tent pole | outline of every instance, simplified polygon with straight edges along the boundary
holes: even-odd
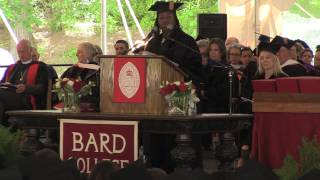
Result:
[[[101,0],[101,45],[103,52],[103,54],[107,54],[108,53],[107,44],[107,0]]]

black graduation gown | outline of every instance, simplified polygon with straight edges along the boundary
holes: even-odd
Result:
[[[0,89],[0,119],[6,123],[6,119],[4,116],[4,112],[10,110],[23,110],[32,109],[31,101],[30,100],[30,96],[33,95],[36,99],[36,109],[45,109],[46,105],[46,99],[48,83],[48,73],[47,68],[45,63],[41,62],[32,61],[31,63],[27,64],[22,64],[19,60],[15,66],[12,70],[8,82],[14,85],[19,84],[26,84],[27,77],[28,73],[27,73],[29,68],[31,64],[39,64],[39,68],[36,76],[35,85],[27,85],[24,93],[16,93],[14,89]],[[3,84],[6,80],[6,77],[9,69],[7,69],[3,78],[1,81]]]
[[[240,81],[241,83],[241,97],[244,97],[250,99],[252,98],[252,94],[253,90],[252,91],[252,86],[251,82],[255,75],[256,75],[258,67],[257,63],[254,61],[250,61],[248,65],[247,65],[243,71],[243,74]]]
[[[61,75],[61,78],[73,78],[77,79],[79,78],[84,81],[87,82],[91,81],[95,83],[95,85],[92,89],[92,95],[89,95],[81,98],[81,102],[90,103],[94,104],[94,108],[97,112],[99,110],[100,86],[100,75],[99,70],[88,69],[86,68],[82,68],[75,66],[73,66],[69,68]],[[95,62],[91,62],[88,64],[96,64]]]
[[[146,46],[145,50],[156,54],[164,56],[170,60],[178,64],[183,71],[191,77],[186,78],[185,81],[192,80],[196,87],[200,87],[200,82],[204,82],[203,81],[201,58],[197,45],[194,39],[179,28],[172,30],[168,38],[164,39],[162,35],[157,35],[150,40]],[[150,156],[149,160],[153,167],[160,167],[168,172],[172,171],[175,165],[171,158],[170,151],[175,145],[175,135],[163,135],[152,134],[148,135],[144,133],[144,140],[145,153]],[[194,165],[192,166],[197,167],[201,166],[201,145],[199,145],[200,141],[196,139],[200,137],[194,137],[193,135],[192,140],[196,149],[197,159]]]
[[[170,60],[178,64],[182,70],[186,72],[190,77],[190,78],[195,84],[198,88],[199,83],[202,82],[202,77],[201,66],[202,68],[201,60],[201,56],[195,40],[190,36],[184,32],[179,28],[172,30],[169,37],[164,40],[163,35],[158,35],[151,39],[147,45],[145,50],[156,54],[164,56]]]
[[[304,76],[308,75],[307,69],[301,64],[297,62],[296,62],[293,60],[287,60],[289,61],[285,63],[289,64],[287,65],[282,66],[282,68],[283,72],[284,72],[291,77]]]
[[[204,74],[206,75],[205,80],[206,78],[206,86],[204,92],[205,96],[207,99],[205,106],[205,112],[208,113],[225,113],[229,112],[229,76],[228,74],[231,67],[227,65],[229,64],[223,63],[219,63],[212,60],[208,60],[212,62],[210,63],[204,67]],[[233,82],[232,86],[233,88],[232,93],[233,97],[237,97],[238,87],[238,80],[236,77],[235,73],[233,73]]]

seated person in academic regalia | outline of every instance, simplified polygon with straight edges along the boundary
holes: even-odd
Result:
[[[62,75],[61,78],[72,78],[79,79],[88,83],[90,81],[94,82],[96,84],[95,85],[92,89],[92,95],[82,97],[80,107],[85,104],[89,104],[94,110],[94,111],[98,111],[99,109],[99,93],[100,95],[99,88],[99,80],[100,82],[99,73],[99,67],[96,62],[93,62],[93,59],[96,53],[95,46],[88,42],[85,42],[80,44],[79,43],[76,55],[78,59],[78,62],[71,67],[66,70]]]
[[[7,117],[5,117],[5,111],[12,110],[44,109],[46,104],[46,96],[48,81],[48,73],[46,65],[42,62],[32,61],[31,54],[32,49],[31,44],[28,40],[21,40],[17,45],[17,52],[20,59],[14,64],[9,66],[6,71],[4,76],[1,82],[0,89],[0,117],[1,123],[7,125]]]
[[[271,45],[274,46],[278,47],[276,53],[276,54],[279,59],[281,66],[282,70],[288,75],[293,77],[298,76],[305,76],[307,75],[307,71],[305,67],[296,60],[290,59],[289,49],[293,46],[294,42],[294,41],[278,36],[277,36],[271,41]]]
[[[307,69],[308,75],[314,76],[318,76],[320,75],[320,71],[311,64],[312,62],[313,56],[314,58],[313,51],[310,49],[307,48],[303,50],[300,56],[301,61],[302,63],[305,67]]]
[[[258,70],[256,75],[254,79],[273,79],[281,77],[287,77],[288,75],[284,72],[282,71],[278,57],[276,55],[280,45],[276,46],[269,43],[260,43],[258,47],[259,51],[258,60]]]

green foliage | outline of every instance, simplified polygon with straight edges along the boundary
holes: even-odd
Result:
[[[300,157],[301,169],[301,174],[304,174],[308,172],[313,169],[320,169],[320,147],[318,142],[316,138],[309,142],[304,137],[303,141],[302,146],[299,153]]]
[[[65,51],[64,52],[62,58],[65,59],[69,60],[65,63],[71,64],[75,64],[77,61],[76,56],[77,48],[73,47]]]
[[[312,170],[315,169],[320,169],[320,146],[318,142],[316,136],[313,140],[309,141],[308,142],[306,138],[303,138],[302,142],[302,146],[299,150],[300,160],[300,162],[296,162],[292,156],[288,155],[285,159],[283,165],[280,169],[276,170],[275,169],[276,174],[280,177],[280,180],[295,180]]]
[[[67,29],[73,29],[75,24],[78,22],[89,22],[100,23],[100,0],[85,0],[87,1],[81,0],[32,0],[33,4],[35,5],[35,9],[37,9],[37,16],[41,18],[49,26],[52,31],[61,31]]]
[[[19,157],[20,157],[19,147],[18,142],[21,136],[21,132],[19,131],[16,133],[11,133],[6,127],[0,126],[0,155],[3,156],[3,157],[6,162],[10,161],[15,160]]]
[[[288,155],[284,160],[284,161],[283,165],[281,169],[275,170],[275,173],[279,176],[281,180],[294,180],[298,179],[298,164],[294,159],[292,156]]]
[[[305,10],[315,17],[318,18],[320,18],[320,1],[318,0],[297,0],[297,3],[302,6]],[[309,16],[296,6],[294,4],[290,10],[291,13],[294,13],[299,15],[303,17],[309,17]]]
[[[218,12],[218,8],[217,1],[203,0],[198,0],[194,1],[190,1],[184,5],[184,8],[178,12],[179,21],[180,21],[183,30],[194,37],[196,37],[197,33],[197,14],[202,13],[214,13]]]
[[[10,0],[12,1],[4,0],[0,0],[0,6],[3,11],[3,12],[8,19],[11,25],[11,26],[15,27],[19,24],[20,24],[29,31],[31,32],[32,30],[32,26],[35,25],[39,25],[43,22],[38,18],[32,3],[31,1],[27,1],[23,2],[20,0]]]
[[[14,25],[18,22],[22,22],[23,26],[29,29],[34,25],[44,25],[49,27],[54,32],[66,30],[75,30],[75,24],[81,22],[93,22],[96,30],[98,33],[100,30],[101,14],[101,0],[31,0],[23,3],[19,0],[13,0],[9,1],[5,0],[0,0],[0,4],[6,15]],[[217,0],[185,0],[183,8],[178,14],[183,29],[188,33],[195,36],[196,34],[197,13],[212,13],[217,12]],[[149,31],[153,26],[155,18],[155,13],[147,11],[154,2],[154,0],[130,0],[130,3],[134,11],[137,18],[140,22],[143,29]],[[109,32],[114,32],[123,27],[122,20],[118,8],[116,0],[108,0],[107,9],[107,27]],[[129,26],[135,27],[135,24],[124,1],[122,0],[122,4]]]

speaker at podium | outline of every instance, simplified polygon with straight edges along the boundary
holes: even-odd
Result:
[[[198,38],[196,39],[213,38],[220,38],[225,41],[227,37],[227,15],[225,14],[198,14],[197,23],[198,21],[198,26],[197,30],[198,34]]]

